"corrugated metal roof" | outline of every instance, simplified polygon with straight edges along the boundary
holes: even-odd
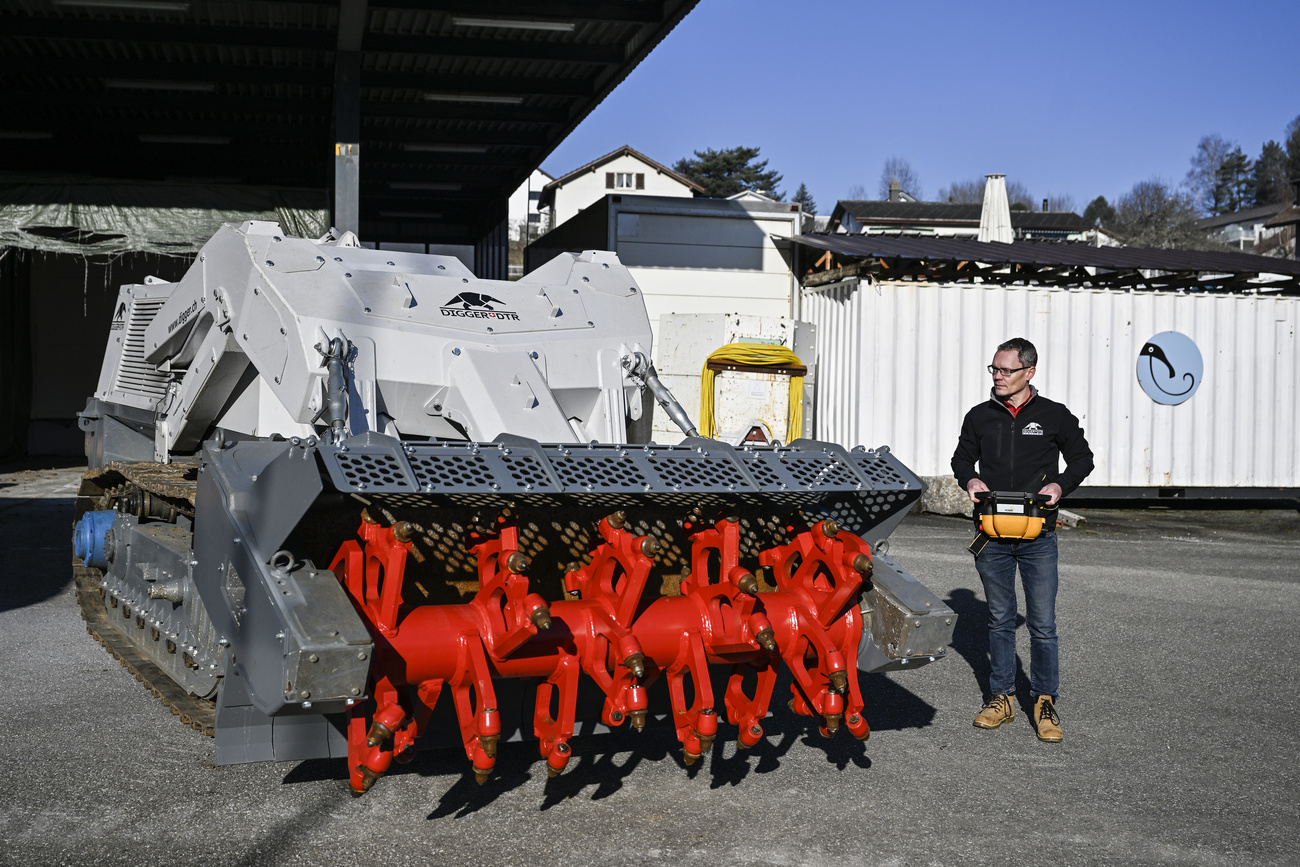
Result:
[[[49,176],[154,182],[199,176],[258,186],[328,189],[333,183],[336,60],[358,44],[360,56],[361,235],[375,240],[474,243],[503,220],[508,195],[694,6],[697,0],[343,0],[335,2],[252,2],[248,0],[81,4],[17,0],[0,3],[0,87],[7,96],[0,118],[0,168],[10,180],[30,181]],[[393,212],[444,212],[445,219],[384,218]],[[419,192],[393,186],[420,183]]]
[[[840,200],[832,215],[832,224],[846,212],[860,223],[954,223],[978,226],[981,218],[982,205],[978,203],[899,202],[870,200]],[[1012,228],[1032,228],[1086,231],[1092,228],[1091,224],[1073,212],[1049,212],[1012,210],[1011,214]]]
[[[1280,227],[1300,223],[1300,205],[1293,205],[1281,211],[1265,224],[1266,227]]]
[[[1286,203],[1276,203],[1247,209],[1197,220],[1195,224],[1199,228],[1207,230],[1218,228],[1224,226],[1258,220],[1262,222],[1283,211],[1288,207]]]
[[[1098,247],[1082,244],[1024,241],[1009,243],[985,243],[970,239],[836,234],[806,234],[790,240],[804,247],[829,252],[838,262],[827,261],[832,273],[825,276],[811,270],[803,279],[817,283],[833,279],[833,266],[853,265],[885,277],[1008,283],[1131,288],[1197,288],[1209,291],[1280,290],[1292,293],[1300,291],[1300,262],[1241,253],[1122,247]]]

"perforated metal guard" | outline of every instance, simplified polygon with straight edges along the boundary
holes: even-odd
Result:
[[[466,503],[488,503],[506,496],[539,504],[624,500],[629,493],[661,503],[731,502],[770,503],[821,509],[855,532],[879,523],[910,506],[921,494],[924,484],[886,449],[848,451],[834,444],[801,439],[781,448],[749,446],[735,448],[711,439],[690,439],[678,445],[544,445],[521,437],[505,436],[492,443],[403,443],[388,437],[368,433],[337,446],[319,445],[322,461],[336,490],[374,495],[413,495]]]
[[[851,452],[850,457],[859,473],[871,480],[872,487],[854,497],[839,497],[822,505],[848,530],[867,539],[874,544],[887,537],[925,490],[925,484],[885,447],[875,450],[860,450]]]

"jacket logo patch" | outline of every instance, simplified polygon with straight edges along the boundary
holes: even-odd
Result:
[[[1042,427],[1037,422],[1031,422],[1021,429],[1021,435],[1033,435],[1040,436],[1044,434]]]

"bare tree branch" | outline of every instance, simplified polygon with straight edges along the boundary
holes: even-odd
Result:
[[[921,184],[919,177],[904,157],[890,156],[885,162],[881,176],[878,190],[880,199],[885,200],[889,198],[891,182],[897,182],[901,191],[910,195],[917,200],[923,199]]]

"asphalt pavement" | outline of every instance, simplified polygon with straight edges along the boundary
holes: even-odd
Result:
[[[0,473],[0,519],[6,546],[0,581],[0,864],[461,864],[956,865],[960,864],[1293,865],[1300,862],[1296,641],[1300,610],[1300,516],[1295,512],[1085,511],[1086,526],[1061,531],[1062,744],[1039,743],[1029,725],[1025,681],[1014,723],[992,732],[971,727],[987,674],[983,595],[965,546],[972,534],[962,519],[924,515],[909,517],[891,539],[890,555],[956,608],[961,616],[949,658],[911,671],[863,677],[872,739],[821,738],[810,720],[787,713],[779,692],[764,744],[738,753],[733,729],[724,725],[711,755],[687,769],[670,730],[574,738],[575,758],[563,776],[550,781],[531,743],[503,744],[495,777],[478,787],[460,749],[431,750],[382,779],[365,798],[350,798],[341,759],[216,767],[213,741],[183,726],[87,635],[75,602],[69,568],[72,502],[78,471],[68,468]],[[1028,663],[1028,637],[1020,629],[1020,660]]]

